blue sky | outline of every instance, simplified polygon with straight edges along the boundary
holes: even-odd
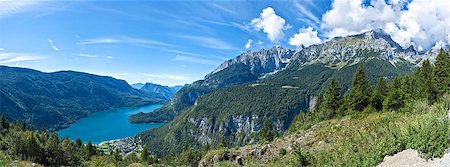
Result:
[[[299,19],[309,19],[294,9],[286,10],[294,2],[284,1],[277,2],[265,1],[229,1],[223,2],[195,1],[191,2],[179,1],[104,1],[52,2],[48,1],[22,6],[25,8],[0,15],[0,47],[4,53],[26,53],[31,60],[2,62],[3,65],[27,67],[44,71],[72,70],[104,75],[108,75],[126,80],[130,83],[141,82],[153,82],[169,85],[188,83],[202,78],[222,62],[246,51],[245,44],[250,38],[255,43],[248,49],[255,50],[263,48],[269,48],[276,44],[288,46],[287,41],[288,37],[298,31],[293,28],[288,29],[285,33],[285,37],[276,42],[270,42],[263,31],[257,31],[248,25],[252,19],[257,18],[264,8],[271,7],[293,27],[301,27],[306,24]],[[312,11],[317,17],[328,8],[329,3],[304,3],[305,7],[309,8],[315,5]]]
[[[362,19],[361,25],[370,24],[357,29],[333,22],[335,15],[340,16],[339,12],[326,15],[339,5],[335,2],[320,0],[301,0],[297,1],[129,1],[20,1],[0,1],[0,64],[5,65],[31,68],[47,72],[63,70],[72,70],[111,76],[125,80],[129,83],[150,82],[168,85],[179,85],[201,79],[223,61],[234,57],[247,50],[257,50],[279,45],[293,49],[298,45],[308,45],[320,43],[334,36],[357,33],[381,26],[386,27],[391,21],[394,25],[390,31],[395,35],[405,31],[400,21],[390,17],[375,19]],[[403,8],[397,11],[394,7],[397,1],[382,1],[378,5],[372,1],[348,0],[344,5],[351,7],[354,1],[360,3],[359,7],[375,15],[379,12],[390,14],[385,10],[369,10],[390,7],[401,15],[409,1],[402,2]],[[450,42],[450,34],[447,41],[444,34],[443,43]],[[412,38],[408,41],[400,37],[399,39],[414,44]],[[368,13],[355,13],[363,16]],[[361,12],[356,8],[354,12]]]

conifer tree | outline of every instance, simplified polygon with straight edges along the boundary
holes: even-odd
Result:
[[[333,78],[327,89],[325,93],[325,105],[326,109],[328,109],[333,113],[328,113],[327,116],[329,118],[334,117],[334,116],[336,112],[341,106],[342,101],[342,97],[341,93],[342,89],[338,82],[338,81]]]
[[[418,75],[419,87],[420,93],[420,97],[426,98],[430,104],[436,101],[437,99],[437,91],[435,83],[433,81],[433,67],[430,63],[429,60],[425,60],[420,68]]]
[[[80,138],[77,138],[76,140],[76,144],[78,148],[80,148],[84,145],[83,144]]]
[[[141,158],[143,162],[148,163],[149,157],[149,153],[146,145],[145,144],[141,153]]]
[[[391,82],[390,90],[387,97],[386,98],[383,102],[383,111],[396,111],[401,108],[404,107],[405,103],[405,98],[403,88],[402,90],[401,80],[398,76],[397,79],[396,77],[392,83]]]
[[[448,54],[441,48],[440,52],[437,57],[435,63],[435,68],[434,72],[433,81],[436,86],[436,89],[439,95],[450,92],[450,58]]]
[[[274,137],[274,135],[272,131],[272,129],[269,119],[264,119],[262,128],[261,129],[259,133],[261,141],[272,141]]]
[[[5,134],[9,128],[9,124],[8,121],[4,115],[3,115],[0,121],[0,132],[1,134]]]
[[[372,92],[368,77],[367,77],[365,73],[362,65],[360,65],[357,70],[354,76],[351,89],[347,99],[347,106],[348,106],[353,110],[357,111],[362,112],[364,108],[370,105]]]
[[[324,99],[323,100],[323,95],[319,94],[317,97],[313,112],[315,112],[315,113],[320,111],[322,103],[323,103]]]
[[[383,75],[380,75],[376,86],[375,89],[372,101],[372,106],[379,111],[381,111],[383,107],[383,102],[386,98],[388,95],[389,89],[388,84]]]
[[[87,153],[88,159],[96,154],[96,150],[95,145],[94,147],[92,143],[90,140],[86,146]]]

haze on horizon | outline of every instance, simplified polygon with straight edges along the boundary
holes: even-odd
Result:
[[[135,1],[131,2],[119,1],[77,1],[73,2],[43,1],[2,1],[0,3],[0,65],[23,67],[35,69],[47,72],[63,70],[72,70],[110,76],[126,80],[129,84],[149,82],[167,85],[182,85],[202,78],[222,62],[248,50],[257,50],[279,45],[293,49],[301,45],[306,46],[322,43],[334,37],[361,33],[373,29],[382,29],[393,37],[395,41],[405,48],[413,45],[417,51],[425,51],[436,45],[443,46],[450,44],[450,1],[440,0],[373,0],[369,1],[355,0],[318,1],[310,0],[288,1],[261,1],[257,3],[250,1]]]

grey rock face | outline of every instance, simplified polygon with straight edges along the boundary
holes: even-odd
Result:
[[[285,48],[283,48],[277,45],[272,48],[268,50],[264,49],[254,52],[248,51],[238,56],[223,63],[209,74],[210,75],[214,74],[234,64],[242,63],[251,67],[252,72],[259,74],[263,74],[272,72],[284,68],[287,64],[295,51]]]
[[[398,44],[393,41],[390,36],[381,30],[374,30],[362,34],[344,37],[336,37],[322,44],[309,46],[296,53],[293,59],[302,64],[309,64],[320,63],[330,65],[342,62],[356,63],[362,60],[375,58],[390,61],[393,65],[399,61],[408,61],[417,64],[423,57],[419,54],[411,47],[404,49]]]

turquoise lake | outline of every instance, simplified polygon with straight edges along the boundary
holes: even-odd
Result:
[[[81,119],[70,125],[70,127],[62,130],[58,131],[59,136],[62,138],[66,136],[75,141],[78,137],[85,143],[91,140],[93,144],[98,144],[104,141],[128,137],[133,136],[148,129],[160,127],[164,123],[148,124],[144,123],[136,124],[128,122],[128,116],[136,113],[143,112],[145,113],[152,112],[156,109],[161,107],[161,105],[147,105],[149,106],[135,107],[130,107],[120,108],[102,111],[94,113],[87,117]]]

